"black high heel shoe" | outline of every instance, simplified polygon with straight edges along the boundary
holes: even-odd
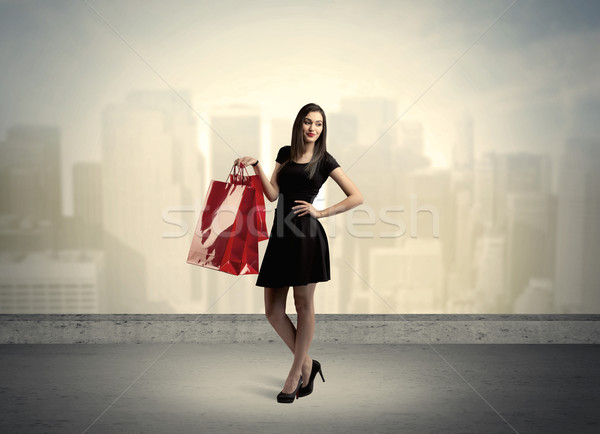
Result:
[[[318,372],[321,376],[323,382],[325,382],[322,371],[322,368],[319,362],[313,359],[312,367],[310,376],[308,384],[306,386],[299,389],[298,397],[303,397],[308,395],[312,393],[314,384],[314,380]]]
[[[297,387],[296,388],[294,392],[285,394],[287,393],[280,392],[277,396],[277,402],[282,403],[293,403],[294,399],[294,398],[298,399],[298,393],[300,389],[300,387],[303,381],[302,376],[300,376]]]

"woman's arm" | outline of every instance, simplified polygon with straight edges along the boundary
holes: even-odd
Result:
[[[270,202],[274,202],[279,197],[279,187],[277,181],[277,174],[281,166],[280,162],[276,162],[276,166],[272,174],[270,182],[259,163],[254,166],[251,165],[259,161],[255,158],[247,156],[235,160],[233,164],[238,165],[242,162],[245,167],[253,167],[255,174],[259,176],[263,187],[264,194]]]
[[[335,215],[347,211],[360,205],[363,203],[363,197],[360,191],[343,171],[341,167],[336,167],[330,174],[330,175],[343,191],[347,197],[340,202],[323,210],[317,212],[317,217],[320,218]]]
[[[273,202],[278,199],[279,193],[279,187],[277,181],[277,174],[281,165],[279,162],[276,162],[276,166],[271,176],[271,180],[268,179],[267,176],[262,169],[260,162],[255,166],[253,166],[255,174],[257,174],[260,178],[263,186],[263,190],[265,195],[269,201]]]

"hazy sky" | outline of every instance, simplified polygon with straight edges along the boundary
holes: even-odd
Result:
[[[17,1],[0,3],[0,52],[3,64],[0,85],[0,138],[14,123],[39,123],[59,126],[63,134],[63,174],[76,161],[100,158],[100,122],[102,109],[111,102],[121,102],[129,91],[140,89],[190,89],[194,95],[192,105],[200,111],[222,103],[247,103],[261,106],[264,114],[293,118],[302,105],[313,101],[334,112],[342,96],[385,96],[398,100],[398,114],[411,105],[451,64],[458,61],[403,118],[421,120],[425,125],[429,150],[448,160],[454,139],[454,122],[466,111],[474,116],[477,153],[490,149],[548,151],[558,155],[566,137],[575,133],[600,136],[594,121],[599,118],[600,36],[600,1],[518,1],[464,56],[460,57],[513,1],[302,1],[218,1],[55,1]],[[70,194],[62,210],[71,213]]]

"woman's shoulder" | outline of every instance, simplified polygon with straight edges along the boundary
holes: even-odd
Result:
[[[328,175],[331,171],[338,167],[340,167],[340,165],[334,157],[327,151],[326,152],[323,158],[323,164],[322,166],[324,170],[324,174]]]
[[[291,155],[291,145],[285,145],[281,147],[280,148],[278,152],[278,156],[279,154],[284,155]]]
[[[338,164],[338,163],[335,157],[328,151],[326,151],[325,156],[325,160],[330,163],[334,164]]]
[[[326,151],[325,155],[325,159],[329,160],[330,161],[335,161],[335,159],[329,151]]]
[[[286,145],[281,147],[278,151],[278,153],[276,159],[277,162],[282,163],[288,159],[291,155],[291,145]]]

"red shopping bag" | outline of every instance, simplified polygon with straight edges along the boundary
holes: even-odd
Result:
[[[219,270],[227,273],[236,275],[251,274],[258,274],[258,240],[256,231],[252,229],[250,222],[254,222],[252,215],[254,204],[255,191],[252,187],[236,185],[245,188],[236,217],[234,221],[226,248],[220,265]]]
[[[249,230],[256,232],[259,241],[267,240],[269,237],[266,221],[266,213],[262,183],[258,175],[249,175],[244,166],[238,169],[235,165],[231,174],[230,172],[229,180],[231,183],[245,185],[253,187],[255,190],[255,204],[252,212],[255,216],[255,221],[254,226],[249,226]],[[253,220],[249,220],[250,223]]]
[[[250,230],[247,221],[252,219],[248,217],[251,213],[255,200],[255,188],[245,185],[212,180],[210,184],[205,201],[197,223],[187,259],[188,263],[213,269],[236,275],[245,274],[258,274],[258,241],[256,233]]]
[[[239,232],[237,235],[233,236],[234,240],[228,244],[221,265],[220,270],[228,273],[237,275],[250,274],[258,274],[259,267],[258,254],[258,239],[255,231],[251,230],[247,222],[254,219],[248,219],[249,212],[240,212],[239,214],[242,218],[236,219],[233,230],[233,234]],[[240,210],[252,209],[254,203],[251,196],[244,199],[248,202],[241,205]]]

